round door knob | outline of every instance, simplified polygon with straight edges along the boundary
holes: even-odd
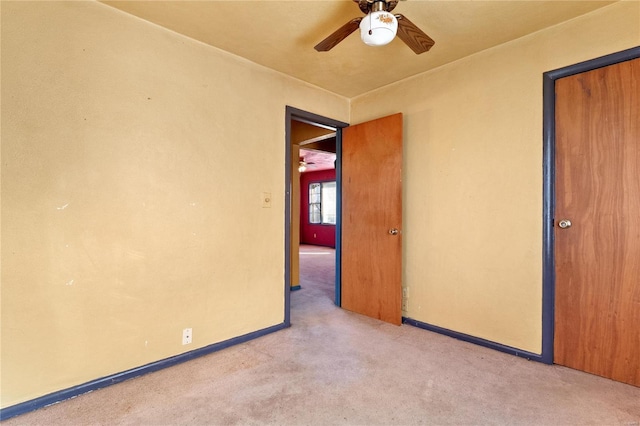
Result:
[[[572,224],[571,221],[567,219],[564,219],[559,221],[558,225],[561,229],[565,229],[571,227]]]
[[[397,230],[399,229],[393,228],[389,230],[389,234],[392,235],[398,235],[399,231]]]

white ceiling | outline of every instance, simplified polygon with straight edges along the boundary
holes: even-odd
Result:
[[[171,1],[104,1],[109,5],[197,40],[346,97],[351,98],[464,57],[606,6],[615,1],[507,0],[496,1],[466,0],[435,1],[431,0],[409,0],[400,2],[393,12],[403,14],[435,40],[435,46],[427,53],[416,55],[398,39],[384,47],[370,47],[363,44],[357,31],[328,52],[317,53],[312,47],[352,18],[362,16],[357,4],[350,0],[309,0],[287,1],[273,0],[197,1],[175,0]]]

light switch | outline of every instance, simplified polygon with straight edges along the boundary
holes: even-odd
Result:
[[[263,195],[262,200],[263,198],[262,207],[265,208],[271,208],[272,201],[270,192],[263,192]]]

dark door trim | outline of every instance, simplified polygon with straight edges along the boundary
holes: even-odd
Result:
[[[292,196],[291,191],[292,173],[291,154],[292,150],[291,141],[291,121],[295,120],[323,127],[336,129],[336,187],[337,191],[336,222],[336,266],[335,303],[340,307],[340,276],[341,242],[341,178],[342,174],[341,165],[342,137],[342,129],[349,124],[292,107],[286,105],[285,122],[285,237],[285,268],[284,287],[285,301],[284,322],[286,326],[290,325],[291,254],[291,204]]]
[[[553,364],[554,342],[555,292],[555,267],[554,234],[555,186],[555,81],[561,78],[589,71],[640,57],[640,46],[544,73],[543,78],[543,288],[542,321],[542,363]]]

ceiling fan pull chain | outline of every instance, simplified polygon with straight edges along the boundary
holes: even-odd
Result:
[[[370,26],[368,33],[370,35],[372,35],[372,22],[371,13],[368,14]]]

